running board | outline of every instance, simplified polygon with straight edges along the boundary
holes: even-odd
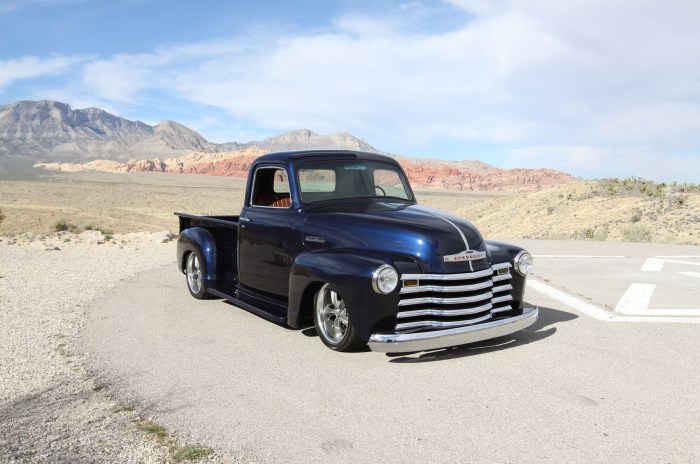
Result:
[[[227,293],[214,289],[207,289],[208,293],[224,299],[233,304],[252,313],[271,321],[283,325],[287,325],[287,317],[272,313],[246,302],[242,301]]]

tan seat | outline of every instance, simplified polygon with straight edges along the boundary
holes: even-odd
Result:
[[[274,207],[290,207],[291,205],[291,199],[288,197],[284,197],[276,200],[272,202],[269,206]]]

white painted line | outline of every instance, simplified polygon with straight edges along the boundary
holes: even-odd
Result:
[[[615,309],[616,312],[628,316],[654,316],[677,317],[700,316],[700,309],[649,309],[649,303],[656,286],[655,284],[643,284],[633,283],[623,295]]]
[[[626,315],[640,315],[648,310],[649,303],[656,286],[655,284],[642,284],[632,283],[619,301],[615,309],[616,312]]]
[[[672,263],[689,265],[700,266],[700,262],[694,262],[682,261],[666,259],[664,261],[668,263]]]
[[[528,279],[526,284],[537,292],[556,300],[593,318],[598,320],[605,321],[610,320],[613,316],[613,314],[599,307],[589,303],[546,284],[540,281]]]
[[[672,259],[676,258],[693,259],[700,259],[700,256],[699,256],[677,255],[675,256],[653,256],[656,258]]]
[[[615,259],[626,258],[626,256],[616,255],[592,255],[594,256],[586,255],[533,255],[534,258],[542,258],[565,259],[578,259],[589,258],[598,259],[602,258],[611,259]]]
[[[648,309],[626,314],[632,316],[654,316],[677,317],[695,317],[700,316],[700,309]]]
[[[560,302],[597,320],[605,322],[651,323],[700,323],[700,317],[678,317],[642,315],[634,316],[621,316],[615,315],[602,308],[584,301],[544,283],[530,278],[527,281],[527,286],[539,293]],[[673,311],[681,314],[685,314],[689,311],[693,313],[700,310],[658,310],[656,311]]]
[[[700,273],[694,272],[679,272],[677,273],[692,277],[699,278],[700,278]]]
[[[700,318],[686,317],[669,317],[647,316],[616,316],[608,320],[608,322],[644,323],[669,323],[700,324]]]
[[[645,260],[645,261],[640,271],[660,272],[663,268],[664,260],[655,258],[649,258]]]

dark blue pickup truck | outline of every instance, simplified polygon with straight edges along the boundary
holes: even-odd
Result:
[[[256,158],[250,169],[244,206],[239,216],[196,216],[178,213],[180,225],[176,262],[185,276],[190,293],[196,298],[220,297],[267,319],[296,328],[312,318],[319,336],[327,347],[340,351],[356,350],[368,344],[373,351],[404,352],[438,349],[507,335],[532,325],[538,317],[538,309],[524,307],[523,297],[526,277],[532,266],[532,256],[522,248],[486,240],[469,221],[435,209],[418,206],[404,172],[394,159],[382,155],[348,151],[305,151],[270,154]]]

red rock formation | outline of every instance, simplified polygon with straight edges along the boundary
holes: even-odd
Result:
[[[454,191],[491,191],[514,192],[534,192],[553,186],[571,182],[575,180],[571,175],[558,171],[546,169],[500,169],[483,164],[470,164],[437,160],[431,160],[397,157],[414,189],[421,190],[432,189]],[[103,170],[117,172],[152,171],[219,176],[246,177],[253,160],[266,152],[253,148],[249,148],[241,151],[222,153],[205,153],[199,152],[180,157],[163,160],[158,158],[141,160],[131,160],[116,167],[112,164],[101,164],[97,162],[73,165],[61,165],[63,170]],[[38,163],[35,167],[43,167],[49,169],[58,169],[52,165]]]

